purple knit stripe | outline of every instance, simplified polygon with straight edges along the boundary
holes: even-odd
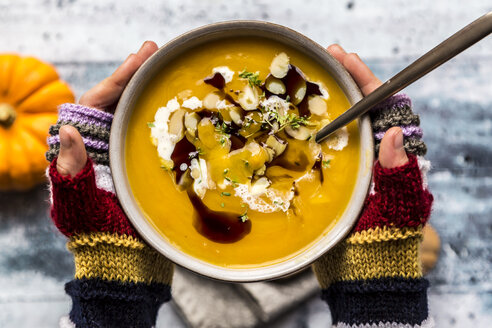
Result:
[[[82,137],[83,141],[85,145],[92,148],[106,151],[110,149],[108,143],[98,140],[94,140],[90,138],[86,138]],[[55,135],[57,136],[52,136],[48,138],[48,144],[50,145],[59,144],[60,140],[59,135]]]
[[[423,136],[423,132],[421,128],[418,126],[400,126],[405,137],[410,137],[412,136],[421,138]],[[374,134],[374,135],[377,140],[381,140],[384,136],[386,132],[387,131],[381,131]]]
[[[64,112],[59,112],[58,121],[59,122],[69,122],[80,123],[93,126],[92,125],[107,129],[109,130],[110,128],[110,124],[88,116],[70,112],[68,111],[62,111]]]
[[[393,109],[395,107],[405,107],[403,106],[411,107],[411,99],[405,94],[397,94],[393,96],[376,105],[376,106],[371,109],[372,112],[384,109],[389,109],[389,108]]]
[[[93,108],[87,107],[82,105],[67,103],[60,105],[58,109],[60,114],[68,112],[71,113],[75,113],[84,116],[92,118],[102,122],[111,123],[113,118],[113,115],[109,113]]]

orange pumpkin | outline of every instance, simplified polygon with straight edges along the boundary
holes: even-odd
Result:
[[[62,103],[74,101],[74,95],[66,83],[60,80],[54,67],[33,57],[22,57],[12,54],[0,54],[0,190],[26,190],[45,180],[44,174],[47,164],[44,153],[48,150],[47,141],[49,127],[57,121],[57,106]]]

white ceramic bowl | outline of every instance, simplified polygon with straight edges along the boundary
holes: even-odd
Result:
[[[124,91],[116,110],[110,137],[110,163],[117,195],[125,212],[134,226],[140,234],[152,247],[177,264],[202,275],[215,279],[234,282],[249,282],[275,279],[292,274],[308,266],[339,242],[346,236],[357,219],[362,208],[371,180],[374,151],[371,125],[368,117],[363,117],[358,121],[361,144],[359,170],[355,189],[348,206],[337,224],[313,245],[300,254],[281,263],[250,269],[232,269],[214,265],[191,256],[179,250],[166,241],[147,220],[135,200],[127,178],[125,162],[125,138],[129,120],[137,100],[149,81],[172,60],[198,45],[219,39],[237,36],[258,36],[264,38],[269,38],[299,50],[326,70],[336,81],[352,105],[360,100],[362,96],[356,84],[344,68],[321,46],[304,36],[286,27],[261,21],[228,21],[205,26],[179,36],[162,47],[143,64],[135,74]]]

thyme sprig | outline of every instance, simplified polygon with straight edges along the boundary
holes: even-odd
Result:
[[[239,73],[239,77],[242,78],[247,79],[251,87],[257,86],[261,86],[262,81],[263,80],[259,79],[259,72],[255,72],[255,73],[247,71],[245,68],[243,71]]]
[[[293,113],[288,113],[284,115],[280,115],[276,109],[272,108],[266,108],[268,109],[263,108],[263,122],[261,123],[267,124],[274,129],[276,123],[279,125],[276,128],[277,132],[283,129],[287,126],[291,126],[293,129],[297,129],[301,126],[305,126],[309,124],[309,118],[299,116]]]

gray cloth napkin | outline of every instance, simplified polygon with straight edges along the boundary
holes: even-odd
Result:
[[[175,307],[189,327],[198,328],[215,328],[228,327],[232,328],[260,326],[276,318],[316,294],[319,290],[319,286],[311,270],[306,270],[291,277],[269,282],[238,284],[220,282],[208,279],[176,266],[173,282],[173,300]]]

